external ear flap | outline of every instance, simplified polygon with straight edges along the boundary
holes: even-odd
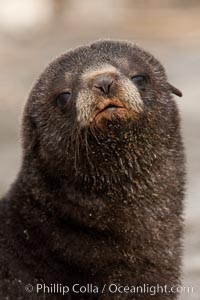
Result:
[[[32,118],[30,118],[29,121],[29,126],[30,124],[29,131],[29,139],[28,150],[34,150],[32,149],[36,148],[38,142],[37,137],[37,129],[36,124]]]
[[[25,116],[23,124],[23,138],[22,136],[23,142],[24,148],[25,148],[27,152],[31,151],[36,147],[38,142],[37,131],[36,123],[34,122],[33,118],[29,116]]]
[[[172,93],[180,97],[182,97],[182,92],[178,89],[172,85],[168,83],[169,88]]]

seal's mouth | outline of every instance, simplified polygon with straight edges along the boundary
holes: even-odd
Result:
[[[116,99],[105,99],[97,104],[95,108],[94,112],[92,115],[91,121],[96,120],[102,119],[103,118],[110,119],[115,116],[118,116],[119,118],[124,117],[124,115],[128,113],[128,109],[127,108],[120,100]]]

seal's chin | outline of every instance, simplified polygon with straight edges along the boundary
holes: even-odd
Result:
[[[97,122],[101,120],[106,119],[112,121],[112,120],[117,118],[118,119],[124,119],[128,114],[127,108],[119,107],[110,106],[101,111],[96,115],[95,120]]]
[[[101,120],[106,120],[110,121],[118,119],[118,120],[122,120],[127,118],[130,114],[128,109],[127,108],[122,102],[117,99],[105,99],[97,104],[95,110],[93,114],[92,113],[91,123],[94,122],[98,124]]]

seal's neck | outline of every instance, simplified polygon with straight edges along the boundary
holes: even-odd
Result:
[[[145,143],[142,148],[137,137],[131,134],[131,138],[110,140],[101,140],[99,145],[95,140],[88,141],[88,151],[83,147],[80,152],[74,172],[69,175],[65,175],[65,167],[55,168],[50,169],[47,164],[39,161],[38,157],[25,157],[23,163],[22,170],[11,192],[13,215],[13,226],[18,226],[18,235],[17,239],[27,251],[33,250],[32,256],[37,256],[35,261],[44,260],[52,255],[54,259],[66,263],[70,260],[75,265],[79,262],[79,267],[87,265],[90,270],[99,264],[106,265],[115,264],[119,257],[119,253],[126,253],[131,247],[133,240],[130,236],[134,228],[140,226],[140,209],[145,207],[145,201],[151,200],[150,194],[152,194],[155,183],[153,179],[149,178],[149,174],[154,166],[152,151]],[[139,233],[134,233],[134,242],[137,248],[139,241]],[[85,249],[85,245],[89,246],[80,259],[79,249]],[[144,210],[145,219],[148,219],[148,210]],[[92,254],[94,246],[97,252]],[[116,248],[116,257],[112,256]],[[72,165],[68,164],[67,167],[72,169]],[[121,261],[125,260],[122,254]]]
[[[37,167],[29,165],[23,168],[23,173],[21,173],[18,180],[13,187],[11,195],[12,200],[13,226],[17,228],[17,236],[15,237],[20,244],[20,248],[24,247],[24,252],[35,257],[32,261],[37,266],[38,261],[45,261],[50,257],[54,265],[60,267],[59,262],[63,262],[66,267],[69,259],[74,266],[79,262],[79,270],[87,264],[89,270],[94,269],[94,273],[97,264],[107,265],[116,263],[118,252],[123,253],[120,247],[124,248],[126,243],[124,240],[125,232],[133,230],[129,226],[128,218],[134,218],[128,212],[135,192],[132,186],[128,188],[128,182],[119,184],[112,182],[104,182],[105,178],[97,179],[89,191],[89,186],[92,177],[82,182],[80,180],[84,178],[78,178],[70,183],[69,179],[47,174]],[[83,257],[80,257],[80,249],[85,249],[85,245],[90,245]],[[117,250],[116,257],[113,257],[113,248],[109,248],[111,243]],[[94,246],[98,249],[95,255],[92,253]],[[102,257],[101,253],[108,253]],[[99,182],[103,185],[98,186]],[[126,248],[130,248],[129,244]]]

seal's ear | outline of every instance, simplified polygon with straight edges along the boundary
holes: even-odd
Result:
[[[24,116],[24,117],[22,138],[24,147],[28,152],[31,151],[37,146],[38,142],[37,131],[37,127],[35,122],[31,116],[27,115]]]
[[[172,93],[180,97],[182,97],[182,92],[178,89],[172,85],[168,83],[169,88]]]

